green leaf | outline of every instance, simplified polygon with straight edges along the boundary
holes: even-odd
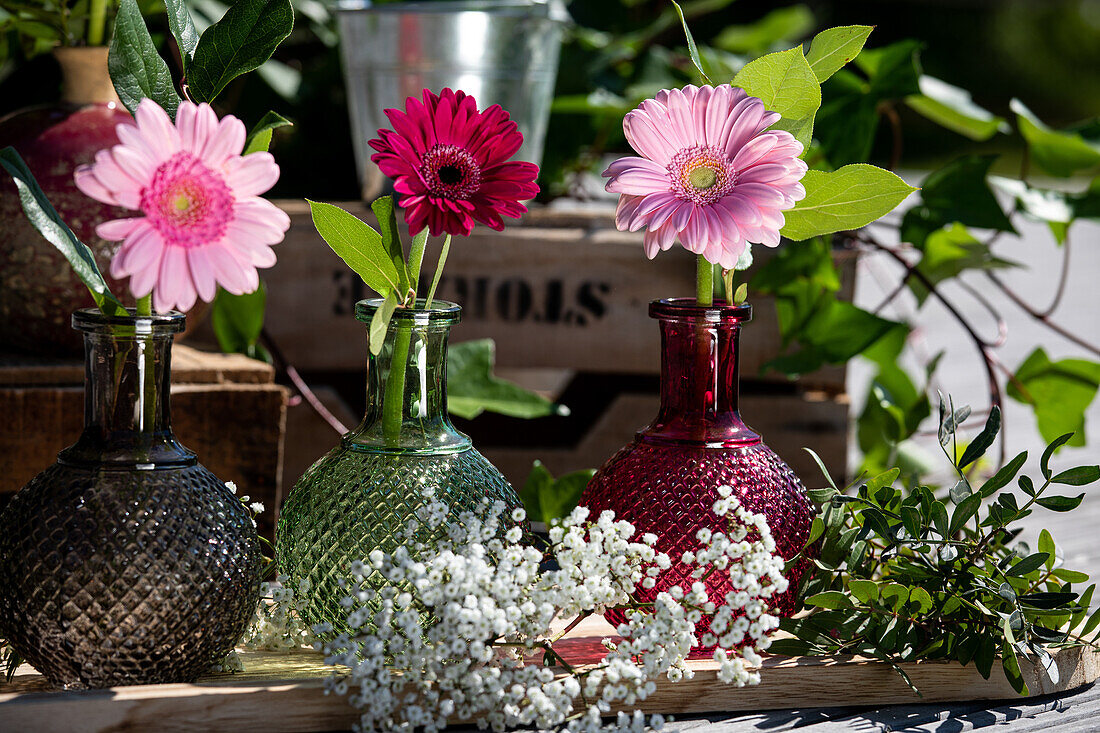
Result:
[[[429,228],[425,227],[420,232],[413,236],[410,248],[410,253],[408,265],[409,281],[414,290],[419,288],[419,281],[423,257],[429,232]]]
[[[1028,695],[1028,687],[1022,675],[1016,655],[1011,642],[1007,639],[1002,645],[1002,666],[1006,677],[1015,691],[1021,695]]]
[[[415,285],[411,282],[408,270],[404,259],[403,248],[397,223],[395,202],[392,196],[388,195],[377,198],[371,205],[372,210],[377,218],[382,243],[388,255],[392,261],[399,278],[399,296],[402,300],[409,289],[415,289]]]
[[[884,47],[864,50],[857,59],[856,63],[871,78],[870,94],[878,100],[887,100],[903,98],[920,92],[919,79],[921,73],[919,61],[920,42],[913,40],[903,40]]]
[[[900,469],[895,467],[888,470],[876,476],[868,481],[866,485],[868,493],[872,495],[881,488],[891,486],[897,479],[900,474]]]
[[[1093,167],[1100,163],[1100,145],[1083,137],[1080,133],[1063,132],[1052,130],[1043,123],[1018,99],[1013,99],[1010,103],[1010,107],[1015,114],[1020,132],[1027,142],[1032,159],[1046,172],[1059,177],[1067,177],[1081,170]]]
[[[518,493],[530,520],[541,520],[543,513],[540,500],[540,496],[544,488],[552,486],[553,476],[540,460],[535,460],[523,486]]]
[[[563,406],[556,405],[542,396],[495,376],[493,370],[495,359],[495,344],[490,338],[452,344],[449,349],[448,362],[448,404],[450,412],[466,419],[472,419],[484,411],[488,411],[519,418],[531,418],[568,414],[568,409]]]
[[[878,598],[878,587],[876,583],[870,580],[862,579],[851,579],[848,584],[849,592],[864,605],[868,605]]]
[[[945,539],[951,536],[946,505],[942,502],[938,500],[931,505],[930,515],[935,526],[940,535]]]
[[[981,505],[982,499],[980,494],[971,494],[960,503],[956,507],[952,515],[949,530],[949,535],[954,535],[961,530],[968,520],[977,513]]]
[[[883,601],[887,603],[891,603],[893,610],[898,611],[908,601],[910,594],[910,589],[906,586],[895,582],[891,582],[880,587],[880,595]]]
[[[271,142],[273,130],[284,126],[291,126],[293,123],[273,111],[268,111],[252,129],[249,134],[244,147],[243,156],[256,152],[268,151]]]
[[[755,57],[773,50],[777,44],[784,43],[788,45],[804,37],[814,29],[815,21],[812,11],[803,4],[773,9],[754,23],[728,25],[711,41],[711,45],[734,54],[744,54]]]
[[[1095,397],[1100,384],[1100,363],[1082,359],[1068,359],[1052,362],[1042,348],[1036,348],[1016,371],[1015,377],[1007,384],[1007,392],[1012,398],[1032,405],[1040,433],[1046,442],[1052,441],[1069,432],[1075,433],[1066,443],[1072,446],[1085,446],[1085,412]]]
[[[916,603],[918,606],[918,613],[928,613],[934,606],[932,598],[928,591],[923,588],[915,585],[911,590],[908,603]]]
[[[1041,471],[1044,477],[1048,479],[1052,476],[1052,471],[1049,466],[1049,460],[1058,449],[1073,437],[1073,433],[1065,433],[1049,443],[1044,452],[1041,458]]]
[[[1003,466],[990,478],[981,486],[980,492],[983,498],[987,498],[1000,489],[1008,485],[1026,462],[1028,455],[1028,451],[1023,451]]]
[[[182,62],[185,73],[189,66],[199,41],[199,34],[192,18],[187,9],[185,0],[164,0],[170,30],[180,50]]]
[[[370,352],[376,356],[381,353],[390,321],[398,304],[398,297],[395,291],[390,291],[385,297],[382,305],[375,310],[370,321],[368,335],[368,341]]]
[[[331,204],[307,200],[311,209],[312,218],[318,232],[338,256],[361,277],[368,286],[384,297],[399,289],[399,275],[384,246],[380,235],[366,223],[344,210]]]
[[[804,604],[827,609],[847,609],[855,607],[850,597],[841,591],[831,590],[811,596],[805,599]]]
[[[748,283],[743,282],[736,288],[733,300],[735,305],[742,305],[747,301],[748,287]]]
[[[793,240],[802,240],[839,231],[857,229],[876,220],[891,211],[915,189],[891,172],[866,164],[851,164],[831,172],[809,170],[802,182],[807,192],[806,197],[785,213],[786,224],[781,231],[782,235]]]
[[[920,247],[923,255],[916,269],[933,285],[957,276],[967,270],[989,270],[1014,267],[1016,263],[994,256],[988,244],[977,239],[962,224],[954,224],[929,234]],[[909,285],[919,304],[923,304],[930,293],[928,286],[922,279],[910,278]]]
[[[1049,480],[1053,483],[1076,486],[1083,486],[1094,482],[1100,479],[1100,466],[1094,465],[1086,465],[1068,469],[1057,474]]]
[[[1053,511],[1062,512],[1071,511],[1080,505],[1085,495],[1083,493],[1075,497],[1057,496],[1044,496],[1036,499],[1036,503],[1045,508]]]
[[[1052,536],[1048,530],[1044,528],[1040,533],[1037,546],[1039,551],[1047,554],[1046,567],[1048,570],[1052,569],[1056,558],[1056,547]]]
[[[996,643],[991,635],[983,635],[980,638],[974,657],[975,666],[984,679],[989,679],[992,667],[996,657]]]
[[[1087,582],[1090,577],[1087,573],[1071,570],[1064,568],[1057,568],[1052,571],[1052,576],[1067,583],[1080,583]]]
[[[1049,556],[1046,552],[1036,552],[1020,560],[1010,567],[1005,573],[1006,577],[1022,577],[1036,570],[1045,564]]]
[[[60,251],[89,291],[100,310],[107,315],[120,315],[126,312],[120,301],[112,294],[101,273],[89,248],[79,240],[50,203],[29,169],[14,148],[9,146],[0,150],[0,165],[12,178],[17,188],[22,208],[29,221],[46,240]]]
[[[999,406],[993,405],[984,428],[967,447],[957,465],[960,470],[980,458],[993,443],[1000,431],[1001,425],[1001,412]]]
[[[920,93],[906,97],[905,101],[908,106],[919,114],[943,127],[976,141],[985,141],[999,132],[1007,134],[1011,132],[1011,128],[1003,118],[996,116],[974,103],[969,92],[936,78],[925,75],[921,75],[918,81]]]
[[[211,315],[211,323],[221,350],[228,353],[242,353],[255,358],[259,357],[257,346],[263,327],[266,301],[266,290],[261,280],[259,287],[253,293],[234,295],[219,288],[213,303]]]
[[[732,85],[743,88],[749,95],[760,98],[768,110],[778,112],[783,118],[774,128],[788,130],[808,148],[812,131],[814,117],[821,104],[821,92],[820,85],[800,46],[791,49],[762,56],[745,65],[732,81]]]
[[[991,175],[988,180],[998,189],[1013,196],[1019,207],[1029,219],[1053,223],[1070,224],[1076,216],[1074,198],[1065,192],[1033,187],[1023,181]]]
[[[949,495],[952,501],[956,504],[960,503],[973,493],[969,483],[967,479],[963,476],[950,491]]]
[[[942,225],[958,222],[968,226],[1010,232],[1016,232],[991,190],[987,179],[989,170],[997,156],[968,155],[957,159],[929,175],[922,183],[921,194],[923,204]]]
[[[806,59],[819,82],[823,82],[834,74],[849,62],[858,56],[873,29],[873,26],[854,25],[830,28],[815,35],[806,54]]]
[[[204,31],[198,43],[187,79],[191,95],[197,101],[213,101],[229,82],[240,75],[256,69],[270,58],[275,49],[293,30],[294,13],[290,0],[237,0],[226,12],[222,18]]]
[[[150,98],[159,105],[174,119],[180,100],[174,88],[172,77],[167,65],[157,52],[136,0],[120,0],[114,23],[112,38],[108,54],[108,69],[116,92],[126,108],[133,114],[143,98]]]
[[[587,469],[569,473],[555,479],[551,485],[540,489],[540,504],[542,508],[543,521],[549,524],[553,519],[564,518],[576,507],[585,488],[595,473],[595,469]]]
[[[920,538],[922,531],[922,518],[919,510],[911,506],[903,506],[900,511],[903,524],[908,534],[913,538]]]
[[[834,481],[828,471],[823,461],[815,451],[807,447],[802,448],[809,454],[821,471],[828,484],[833,490],[835,492],[839,491]]]
[[[701,76],[706,83],[710,84],[711,82],[703,67],[696,44],[690,30],[682,8],[675,0],[670,0],[678,15],[684,32],[691,60]]]

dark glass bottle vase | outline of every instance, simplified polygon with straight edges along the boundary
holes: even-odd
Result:
[[[244,631],[258,602],[262,554],[251,514],[226,485],[196,461],[195,455],[176,442],[170,424],[169,398],[171,338],[185,326],[183,314],[107,317],[95,308],[75,312],[72,326],[83,334],[85,346],[85,426],[79,441],[59,454],[57,462],[30,481],[9,503],[0,518],[0,632],[52,685],[75,688],[193,681],[229,652]]]
[[[674,584],[689,589],[691,567],[679,561],[685,551],[698,549],[697,530],[722,526],[712,510],[720,486],[730,485],[745,507],[766,517],[779,554],[788,559],[800,551],[808,538],[814,510],[797,476],[742,420],[738,411],[738,341],[740,325],[751,318],[751,307],[720,304],[701,308],[692,298],[652,301],[649,314],[659,321],[662,335],[660,410],[655,420],[598,470],[584,491],[580,503],[596,514],[608,509],[634,525],[639,533],[651,532],[659,536],[658,549],[668,554],[673,564],[657,578],[655,589],[637,591],[638,600],[649,601]],[[797,609],[796,587],[811,560],[806,556],[786,574],[791,589],[772,601],[780,615],[789,616]],[[707,582],[708,596],[718,604],[732,588],[726,575],[716,572]],[[606,617],[616,625],[626,620],[623,613],[610,611]],[[709,629],[710,620],[706,617],[696,628],[700,635]],[[701,647],[692,656],[706,655],[709,650]]]
[[[280,571],[290,577],[295,589],[306,579],[310,588],[303,613],[308,624],[329,623],[337,633],[345,631],[348,612],[339,602],[350,593],[340,583],[349,577],[351,562],[366,559],[375,548],[390,554],[403,543],[399,535],[424,504],[426,488],[450,507],[450,522],[466,511],[477,511],[483,499],[504,502],[508,513],[523,504],[502,474],[450,423],[447,407],[447,346],[450,327],[460,319],[460,306],[437,300],[431,309],[423,309],[423,300],[416,309],[398,309],[391,320],[380,354],[367,357],[367,407],[361,424],[342,438],[340,444],[310,467],[294,486],[280,512],[276,551]],[[382,301],[375,299],[357,302],[355,316],[368,325]],[[377,572],[368,580],[380,590],[386,583]],[[430,542],[432,537],[425,528],[417,538]]]

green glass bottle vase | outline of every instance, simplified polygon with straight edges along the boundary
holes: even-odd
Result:
[[[464,511],[478,511],[483,499],[503,501],[509,511],[523,504],[502,474],[473,447],[470,439],[451,425],[447,408],[447,346],[450,327],[461,319],[459,305],[438,300],[427,310],[421,300],[415,309],[398,309],[392,318],[380,353],[368,355],[366,411],[360,426],[343,436],[339,445],[311,466],[296,483],[282,508],[278,525],[276,553],[280,572],[289,576],[295,589],[308,580],[304,618],[311,625],[328,622],[337,634],[346,631],[347,610],[339,602],[350,593],[340,582],[349,579],[351,562],[366,559],[375,548],[390,554],[403,543],[399,535],[425,501],[427,489],[449,506],[454,520]],[[383,301],[374,299],[357,302],[354,317],[368,325]],[[369,581],[380,589],[386,584],[377,572]],[[417,538],[431,541],[430,535]]]

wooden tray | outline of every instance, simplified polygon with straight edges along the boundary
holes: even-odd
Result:
[[[207,676],[195,684],[152,685],[81,691],[52,691],[31,667],[22,667],[11,684],[0,684],[0,730],[50,732],[155,730],[162,731],[224,730],[281,732],[347,730],[358,718],[344,698],[323,694],[323,680],[333,672],[315,652],[301,651],[289,653],[241,652],[245,672]],[[690,661],[695,678],[675,683],[660,679],[657,692],[640,707],[650,713],[674,714],[863,705],[870,707],[944,701],[1018,699],[997,664],[989,680],[984,680],[973,667],[943,662],[915,662],[901,665],[924,695],[917,697],[890,666],[874,660],[852,657],[772,657],[765,659],[760,686],[736,689],[716,680],[717,664],[709,660]],[[1039,669],[1020,660],[1032,696],[1072,690],[1100,678],[1100,653],[1079,647],[1060,650],[1054,655],[1060,674],[1059,683],[1052,683]],[[602,654],[600,640],[615,633],[602,619],[587,619],[564,639],[560,650],[571,664],[597,660]]]

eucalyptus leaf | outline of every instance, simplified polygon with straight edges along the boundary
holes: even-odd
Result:
[[[233,78],[257,68],[269,59],[277,46],[292,32],[294,20],[294,13],[290,0],[236,0],[221,19],[203,32],[197,45],[187,78],[190,93],[196,101],[213,101]]]
[[[1022,577],[1042,567],[1046,562],[1049,556],[1046,552],[1036,552],[1012,565],[1004,574],[1008,577]]]
[[[108,70],[116,92],[124,105],[131,113],[135,113],[142,99],[150,98],[160,106],[174,119],[180,100],[175,90],[171,74],[166,63],[158,54],[136,0],[120,0],[114,22],[112,37],[108,53]]]
[[[65,223],[49,201],[29,169],[14,148],[9,146],[0,150],[0,165],[12,178],[16,186],[23,211],[34,228],[51,244],[60,251],[89,291],[100,310],[108,316],[125,314],[125,310],[121,302],[112,294],[97,265],[90,249],[78,239],[69,226]]]
[[[794,208],[785,212],[785,225],[780,234],[792,240],[802,240],[839,231],[857,229],[876,220],[891,211],[916,189],[891,172],[866,164],[851,164],[831,172],[809,170],[802,182],[806,190],[806,197],[797,203]]]

